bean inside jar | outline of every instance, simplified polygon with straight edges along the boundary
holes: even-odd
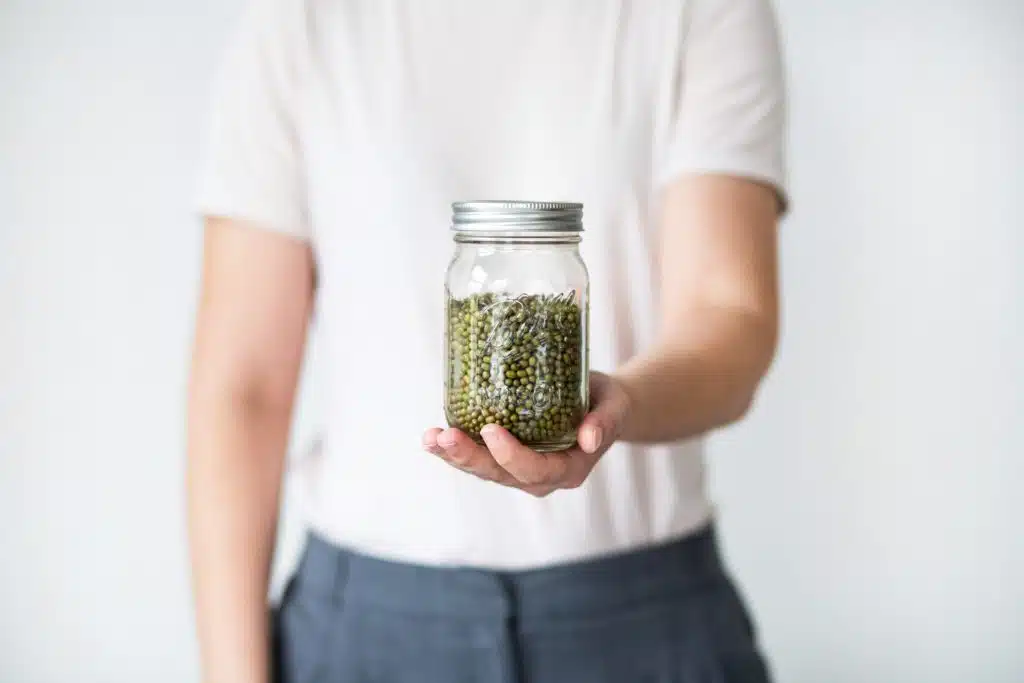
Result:
[[[449,423],[478,440],[480,429],[488,424],[497,424],[507,429],[524,443],[533,446],[570,441],[586,410],[581,364],[584,342],[581,310],[573,291],[558,295],[522,295],[481,294],[462,299],[447,297],[449,353],[446,412]]]

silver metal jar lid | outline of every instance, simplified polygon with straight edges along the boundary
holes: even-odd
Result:
[[[484,200],[476,201],[457,202],[452,204],[453,216],[452,229],[457,232],[529,231],[536,232],[581,232],[583,228],[582,221],[583,205],[578,203]]]

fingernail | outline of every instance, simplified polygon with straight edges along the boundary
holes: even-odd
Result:
[[[453,447],[455,444],[455,439],[454,434],[448,431],[445,431],[438,435],[437,440],[438,444],[446,448]]]
[[[481,428],[480,433],[481,437],[485,439],[495,436],[497,433],[497,427],[492,424],[488,424]]]
[[[587,442],[584,446],[587,451],[592,453],[600,447],[602,438],[602,428],[594,426],[588,432],[589,436],[586,440]]]

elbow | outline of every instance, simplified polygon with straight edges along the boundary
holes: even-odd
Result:
[[[724,425],[729,425],[743,420],[752,410],[762,382],[771,368],[777,353],[779,333],[777,323],[774,318],[758,326],[758,334],[750,336],[758,341],[753,346],[744,372],[737,372],[739,381],[733,393],[732,400],[726,410]]]
[[[752,363],[750,370],[746,373],[736,373],[740,375],[746,375],[736,383],[723,407],[720,427],[725,427],[739,422],[746,418],[753,408],[762,382],[770,367],[774,356],[774,344],[765,347],[765,351],[756,363]]]
[[[276,422],[289,417],[291,410],[291,395],[269,390],[260,384],[223,382],[205,386],[195,386],[190,393],[188,415],[192,420],[221,419],[225,416],[257,423]]]
[[[250,373],[199,372],[193,375],[188,397],[186,415],[186,427],[190,438],[239,430],[251,434],[265,434],[286,430],[291,416],[293,391],[283,387],[278,387],[264,378]]]
[[[753,407],[756,395],[756,388],[743,392],[738,392],[724,408],[720,421],[719,427],[727,427],[737,423],[745,419]]]

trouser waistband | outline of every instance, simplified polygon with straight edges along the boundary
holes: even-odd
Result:
[[[571,618],[632,609],[678,597],[717,581],[726,579],[719,556],[714,529],[710,526],[677,541],[617,555],[540,569],[521,571],[494,571],[466,568],[428,567],[373,558],[337,546],[312,532],[295,578],[295,584],[348,605],[365,605],[404,613],[464,617],[515,617],[522,621],[536,619]]]

